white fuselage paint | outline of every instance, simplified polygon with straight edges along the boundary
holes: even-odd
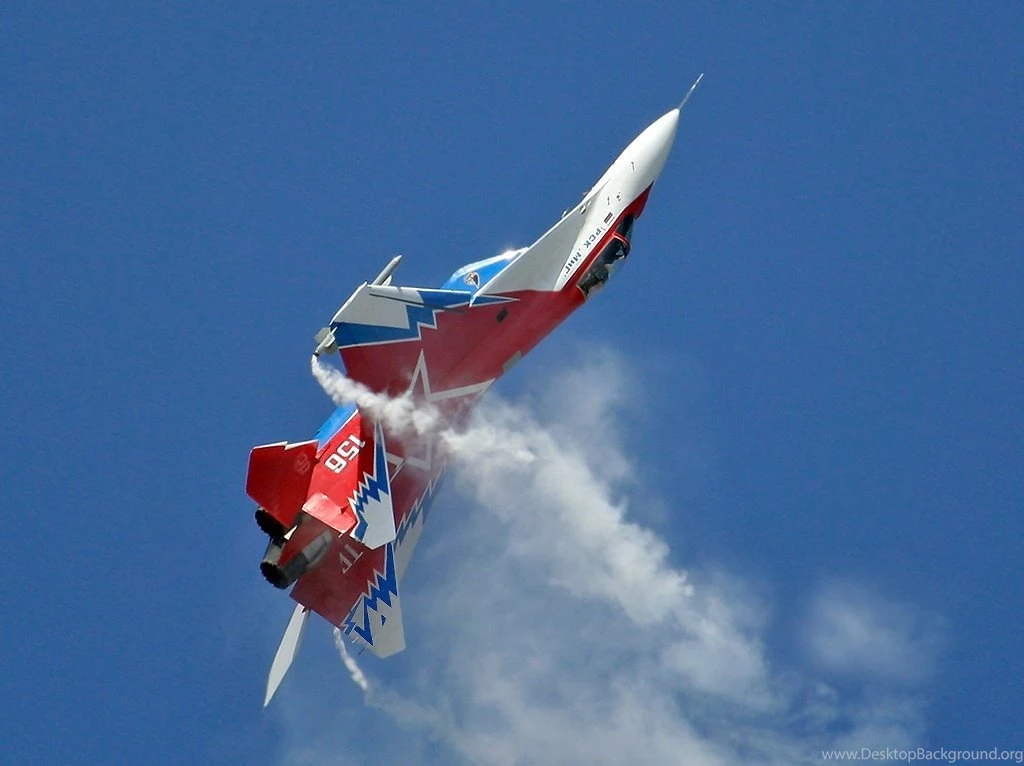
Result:
[[[588,192],[577,206],[563,216],[556,224],[478,291],[478,296],[508,293],[523,290],[557,291],[565,286],[591,254],[610,224],[653,183],[661,173],[675,139],[680,113],[678,108],[670,111],[653,123],[631,142]]]
[[[625,209],[653,184],[662,171],[674,140],[678,124],[679,110],[674,109],[663,116],[644,131],[627,147],[585,197],[585,203],[580,213],[586,221],[568,259],[561,270],[554,289],[560,290],[588,259],[611,223],[619,219]]]

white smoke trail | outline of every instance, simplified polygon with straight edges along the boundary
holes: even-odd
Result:
[[[335,368],[321,362],[318,357],[312,356],[311,361],[312,373],[323,389],[337,405],[353,403],[376,420],[381,422],[394,432],[403,435],[423,436],[438,428],[440,423],[439,413],[429,406],[415,405],[411,396],[407,395],[393,398],[374,392],[365,386],[349,378]]]
[[[568,399],[587,412],[579,412],[583,433],[557,433],[539,423],[533,413],[494,397],[460,430],[445,427],[436,410],[416,408],[410,396],[391,398],[371,391],[313,357],[312,368],[316,379],[336,403],[354,402],[393,429],[413,429],[418,436],[436,437],[455,461],[460,482],[474,497],[474,501],[517,529],[518,553],[546,573],[549,582],[576,596],[600,599],[615,605],[639,626],[649,626],[670,619],[676,630],[690,635],[693,642],[722,641],[723,626],[732,656],[712,668],[699,662],[703,685],[718,688],[739,674],[752,677],[743,692],[749,692],[763,669],[743,635],[734,625],[716,626],[693,612],[689,602],[693,592],[685,571],[669,565],[667,544],[651,531],[626,519],[628,504],[617,497],[614,484],[629,463],[613,438],[604,433],[608,400],[624,400],[626,383],[619,365],[609,360],[581,378],[567,380]]]
[[[440,435],[457,463],[457,472],[463,487],[471,492],[475,501],[518,530],[528,527],[535,546],[537,563],[551,570],[552,578],[573,594],[608,599],[640,624],[654,624],[685,606],[692,591],[686,572],[669,564],[667,544],[649,530],[627,519],[628,502],[616,493],[615,481],[602,472],[602,462],[618,463],[621,457],[615,444],[606,444],[600,451],[600,464],[589,461],[584,445],[557,437],[524,409],[494,399],[475,415],[468,428],[460,432],[446,431]]]
[[[335,627],[333,631],[335,644],[343,663],[348,671],[353,682],[365,693],[369,694],[369,685],[367,679],[355,660],[348,652],[344,637],[340,629]]]
[[[430,628],[417,637],[421,669],[414,683],[402,677],[391,690],[375,685],[367,704],[388,713],[396,759],[425,739],[442,742],[467,763],[687,763],[716,766],[732,763],[808,764],[820,761],[820,746],[912,743],[921,721],[921,704],[911,695],[892,693],[874,676],[871,695],[849,699],[797,668],[778,669],[766,646],[767,611],[743,581],[721,572],[696,571],[694,576],[673,563],[667,541],[637,520],[646,508],[659,502],[630,446],[635,424],[626,430],[619,421],[623,408],[637,399],[637,386],[625,377],[625,364],[591,353],[579,370],[555,378],[550,407],[516,407],[492,395],[462,430],[447,429],[434,411],[416,411],[409,397],[389,398],[377,395],[314,359],[313,374],[335,402],[354,402],[394,429],[408,429],[440,439],[454,461],[456,487],[475,509],[449,530],[444,549],[457,552],[439,581],[422,583],[420,617]],[[913,636],[886,633],[870,644],[900,658],[921,644]],[[366,680],[340,643],[339,652],[355,683],[367,691]],[[361,718],[352,726],[383,726],[379,719]],[[823,628],[812,621],[809,634],[817,637]],[[842,602],[827,615],[849,612]],[[878,621],[862,617],[857,624],[874,625]]]

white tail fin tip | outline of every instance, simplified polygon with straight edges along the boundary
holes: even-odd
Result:
[[[298,651],[309,612],[305,607],[299,604],[293,612],[274,658],[268,678],[264,707],[268,705],[276,692],[292,663]]]

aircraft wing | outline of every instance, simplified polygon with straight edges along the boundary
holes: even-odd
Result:
[[[476,300],[489,296],[528,290],[549,291],[554,289],[561,271],[583,231],[588,219],[586,214],[593,199],[603,183],[599,182],[576,207],[567,213],[532,245],[516,257],[510,264],[487,283],[480,288]]]
[[[484,391],[497,374],[481,376],[478,366],[469,371],[460,366],[473,350],[486,342],[507,299],[502,297],[486,297],[472,305],[473,293],[466,291],[363,284],[337,313],[328,328],[344,363],[347,376],[378,392],[399,397],[418,383],[427,397],[450,399]]]

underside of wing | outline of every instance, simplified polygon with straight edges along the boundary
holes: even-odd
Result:
[[[356,602],[340,626],[343,633],[378,656],[383,658],[404,650],[405,646],[404,632],[398,590],[397,572],[393,545],[389,543],[385,551],[383,571],[377,571],[366,592]]]

